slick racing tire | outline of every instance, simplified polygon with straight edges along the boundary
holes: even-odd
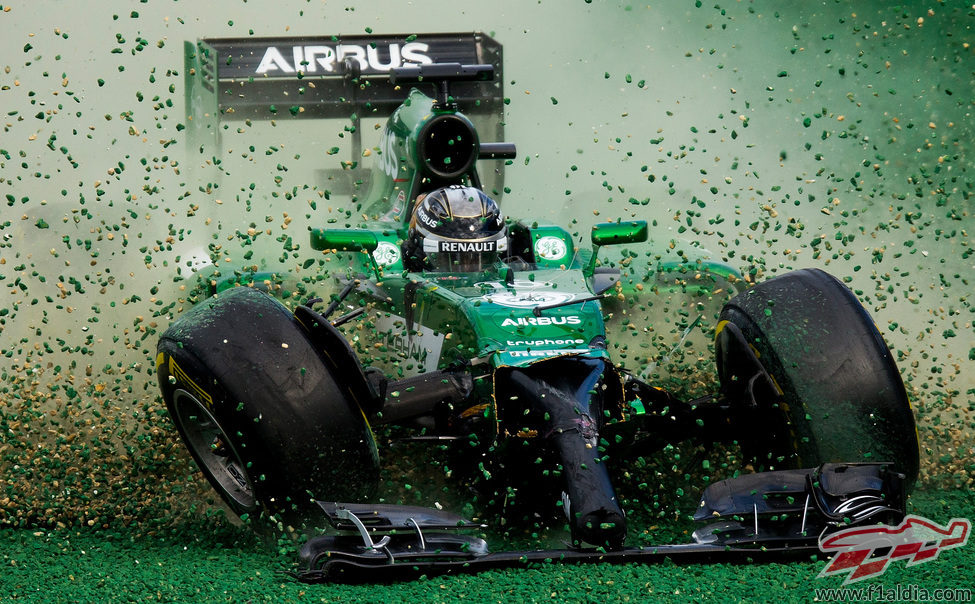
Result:
[[[265,293],[239,286],[206,300],[180,318],[160,338],[156,362],[158,378],[166,405],[183,441],[208,480],[234,512],[245,517],[266,512],[294,524],[317,518],[314,500],[355,501],[367,499],[378,482],[378,457],[374,438],[350,386],[357,376],[338,373],[327,352],[315,346],[306,329],[285,307]]]
[[[915,483],[919,469],[919,450],[915,421],[905,388],[887,345],[865,309],[851,291],[836,278],[818,269],[803,269],[772,278],[733,298],[722,310],[717,331],[717,355],[722,388],[729,379],[731,358],[749,356],[720,350],[730,339],[721,335],[729,323],[735,325],[770,378],[779,402],[758,407],[763,420],[752,433],[759,438],[751,446],[771,443],[771,451],[765,457],[774,463],[783,456],[783,467],[812,467],[825,462],[890,462],[906,476],[908,489]]]

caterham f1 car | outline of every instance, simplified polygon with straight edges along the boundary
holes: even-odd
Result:
[[[919,474],[918,442],[912,410],[891,353],[864,307],[841,281],[818,269],[799,269],[746,288],[735,269],[719,261],[699,258],[639,271],[599,256],[612,245],[635,249],[648,238],[648,222],[630,219],[592,225],[588,247],[558,224],[506,220],[478,174],[477,159],[511,160],[516,154],[511,144],[482,142],[460,104],[476,100],[454,93],[455,87],[492,81],[494,65],[421,62],[391,67],[379,76],[402,101],[386,122],[362,211],[372,220],[351,228],[311,228],[311,246],[338,260],[337,287],[327,300],[307,299],[291,309],[262,289],[260,279],[209,279],[214,292],[174,321],[159,341],[156,367],[163,396],[179,434],[200,468],[227,505],[240,516],[324,529],[302,545],[300,579],[370,581],[522,565],[541,561],[764,560],[815,555],[820,535],[858,523],[897,522],[904,515],[906,495]],[[563,513],[569,541],[564,548],[490,552],[479,524],[445,510],[375,501],[383,456],[375,436],[389,430],[441,446],[447,443],[457,455],[450,465],[494,463],[495,478],[534,495],[529,500]],[[617,361],[607,327],[612,308],[631,296],[657,296],[664,286],[704,299],[721,289],[743,289],[723,305],[713,333],[719,387],[710,395],[684,401]],[[739,447],[748,471],[706,486],[694,518],[711,523],[694,532],[692,544],[628,547],[628,517],[612,481],[615,461],[686,441]],[[365,92],[370,79],[351,80]]]

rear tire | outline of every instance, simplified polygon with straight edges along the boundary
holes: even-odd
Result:
[[[294,524],[317,516],[314,500],[359,501],[370,497],[378,482],[378,456],[373,436],[353,392],[355,375],[337,379],[338,372],[291,312],[267,294],[241,286],[204,301],[173,324],[159,340],[156,365],[160,386],[171,416],[183,440],[208,480],[234,512],[243,516],[266,511]]]
[[[731,300],[721,311],[718,334],[728,321],[737,326],[780,392],[781,401],[774,410],[769,404],[768,421],[758,428],[768,442],[779,443],[769,454],[772,462],[783,456],[781,467],[811,467],[826,462],[892,462],[898,471],[905,473],[909,490],[919,473],[919,453],[916,426],[905,388],[887,345],[869,315],[851,291],[836,278],[818,269],[805,269],[775,277],[748,290]],[[729,379],[727,366],[718,368],[723,383]],[[717,359],[734,357],[719,349]],[[718,348],[729,339],[718,337]]]

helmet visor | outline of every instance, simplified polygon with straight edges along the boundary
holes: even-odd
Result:
[[[426,255],[433,272],[449,272],[466,273],[483,272],[492,266],[497,262],[498,256],[496,252],[486,253],[437,252]]]

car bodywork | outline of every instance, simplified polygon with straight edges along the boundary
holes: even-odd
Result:
[[[646,220],[622,220],[592,225],[588,247],[561,225],[509,220],[507,248],[498,263],[478,272],[433,272],[411,265],[403,248],[418,197],[454,183],[495,192],[479,175],[479,160],[510,161],[516,155],[513,144],[480,141],[481,128],[460,109],[466,104],[497,119],[503,97],[495,77],[501,61],[500,45],[481,34],[454,37],[479,61],[467,63],[422,54],[410,36],[383,38],[388,55],[348,41],[349,51],[322,40],[259,41],[263,53],[239,40],[210,40],[187,46],[187,52],[245,71],[215,77],[214,100],[250,69],[268,78],[243,77],[245,107],[219,115],[253,112],[277,98],[275,78],[301,88],[305,75],[298,65],[324,70],[316,94],[288,111],[292,114],[342,112],[331,95],[320,96],[332,77],[348,88],[354,106],[379,111],[392,105],[360,206],[367,220],[344,228],[311,228],[310,247],[330,255],[340,287],[323,310],[315,309],[324,300],[309,300],[294,309],[294,332],[311,344],[340,396],[331,411],[367,426],[357,444],[335,448],[335,426],[313,445],[335,457],[357,449],[355,468],[375,462],[370,426],[397,426],[416,431],[420,438],[447,441],[483,455],[505,449],[509,469],[528,451],[556,482],[540,482],[564,510],[573,545],[567,549],[493,553],[475,532],[480,525],[440,510],[349,501],[342,496],[343,470],[311,480],[313,496],[273,493],[248,474],[245,447],[254,446],[240,430],[234,438],[232,409],[220,409],[201,379],[177,368],[201,360],[197,375],[213,374],[213,384],[229,380],[207,363],[221,316],[264,316],[240,285],[259,285],[265,277],[253,269],[209,277],[217,301],[193,310],[164,334],[157,363],[164,396],[191,451],[222,495],[220,468],[232,468],[236,488],[254,494],[246,504],[268,508],[288,497],[293,510],[308,502],[332,530],[307,542],[301,552],[303,580],[378,580],[516,566],[538,561],[758,560],[806,557],[817,552],[820,533],[849,523],[896,522],[903,516],[906,493],[917,476],[917,438],[903,386],[884,343],[852,293],[823,272],[797,272],[740,294],[725,309],[715,331],[720,391],[699,399],[683,402],[619,363],[605,329],[613,307],[630,296],[676,293],[705,300],[743,285],[737,269],[701,253],[637,270],[626,260],[650,235]],[[706,487],[696,518],[715,522],[695,533],[693,544],[627,548],[627,522],[608,469],[618,450],[627,446],[650,450],[686,439],[740,444],[764,471],[719,482]],[[867,364],[859,370],[877,374],[880,386],[826,366],[833,341],[810,332],[828,328],[835,312],[864,334],[870,348],[839,351]],[[861,440],[853,445],[838,436],[846,427],[821,427],[844,417]],[[863,390],[840,402],[830,394],[851,389],[859,379]],[[619,263],[599,258],[600,249],[623,249]],[[773,303],[797,307],[768,323]],[[834,379],[833,385],[805,384],[806,372],[813,382]],[[800,363],[790,360],[790,346],[800,349]],[[235,463],[213,463],[213,451]],[[497,64],[482,64],[486,48]],[[216,434],[209,451],[202,446],[209,434]],[[273,397],[261,413],[275,414]],[[208,416],[196,425],[193,412]],[[358,325],[344,335],[338,328]]]

